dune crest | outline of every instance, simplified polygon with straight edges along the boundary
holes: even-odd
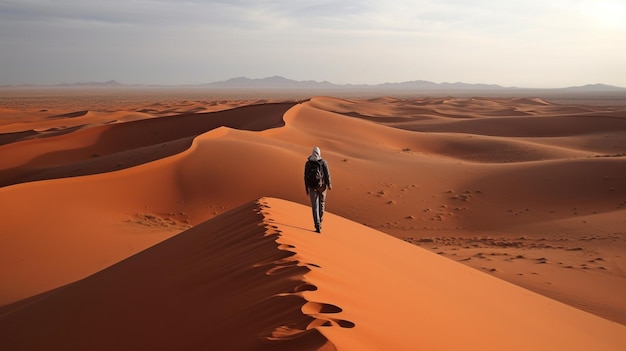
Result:
[[[303,292],[303,296],[310,301],[319,301],[330,306],[327,311],[336,321],[327,325],[340,325],[342,319],[353,328],[319,328],[339,350],[405,350],[426,349],[453,350],[481,348],[487,350],[554,350],[558,349],[581,350],[595,349],[618,350],[626,343],[626,326],[611,322],[526,290],[341,217],[326,213],[324,220],[324,231],[318,236],[310,228],[310,208],[283,200],[267,198],[261,200],[266,206],[266,221],[273,224],[281,234],[279,242],[293,246],[296,260],[315,264],[303,278],[318,289]],[[452,330],[456,337],[449,337]]]
[[[26,300],[0,308],[0,337],[3,347],[12,350],[81,350],[96,349],[119,350],[283,350],[287,349],[310,350],[333,350],[332,345],[312,325],[325,324],[318,316],[328,312],[328,306],[309,303],[301,293],[316,288],[302,279],[311,268],[296,259],[290,246],[279,243],[280,233],[264,221],[265,204],[250,203],[186,231],[87,278]]]
[[[159,116],[147,118],[132,118],[120,123],[105,123],[95,124],[87,128],[85,123],[72,127],[55,120],[45,122],[65,125],[64,127],[53,132],[49,130],[40,132],[32,131],[25,140],[16,140],[22,133],[1,134],[9,145],[0,145],[0,157],[8,160],[0,165],[0,187],[23,182],[109,172],[147,163],[179,153],[188,148],[195,137],[204,133],[223,126],[239,129],[257,131],[283,126],[282,114],[294,104],[290,102],[243,106],[229,110],[198,113],[192,112],[163,117]],[[97,113],[104,118],[115,118],[115,121],[129,114],[116,113]],[[64,117],[74,119],[90,117],[93,113],[82,111],[77,117]],[[31,122],[27,125],[37,125],[42,123]]]

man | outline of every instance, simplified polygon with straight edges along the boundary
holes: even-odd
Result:
[[[325,206],[326,189],[331,190],[332,188],[330,175],[327,162],[321,156],[321,152],[319,147],[315,147],[305,164],[304,179],[306,192],[310,197],[315,228],[317,233],[321,233],[321,228]]]

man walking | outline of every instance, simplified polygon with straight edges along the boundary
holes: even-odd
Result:
[[[321,156],[321,151],[319,147],[315,147],[305,164],[304,177],[306,193],[310,196],[313,217],[315,228],[317,233],[321,233],[321,228],[325,206],[326,189],[331,190],[332,188],[330,175],[327,162]]]

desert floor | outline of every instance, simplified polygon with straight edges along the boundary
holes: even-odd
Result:
[[[626,103],[580,97],[580,103],[536,97],[408,97],[358,98],[270,96],[213,97],[197,92],[184,94],[62,93],[6,93],[0,106],[0,336],[14,349],[86,349],[111,332],[125,343],[101,342],[102,349],[202,349],[207,347],[241,349],[363,350],[432,348],[455,350],[470,344],[490,349],[585,349],[621,349],[626,339]],[[319,146],[330,167],[333,189],[328,192],[327,217],[322,235],[314,234],[303,182],[303,165],[314,146]],[[139,323],[148,323],[146,330],[133,329]]]

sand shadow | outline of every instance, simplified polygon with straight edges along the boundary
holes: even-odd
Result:
[[[295,226],[283,223],[277,222],[273,222],[274,224],[299,230],[304,231],[312,232],[317,234],[315,231],[315,229],[303,228],[304,227]]]

